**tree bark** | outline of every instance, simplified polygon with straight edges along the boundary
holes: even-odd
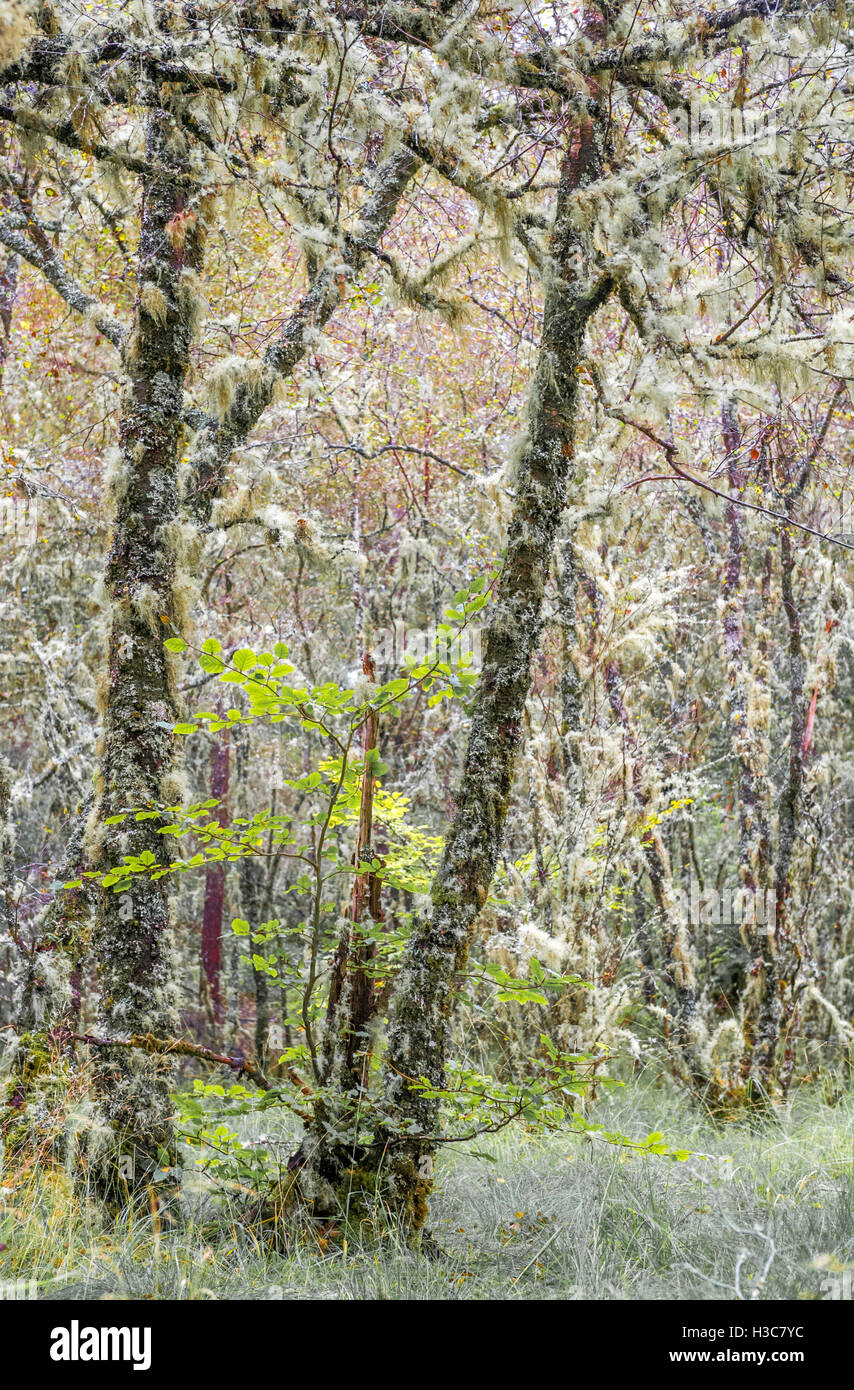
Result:
[[[299,1170],[301,1193],[312,1201],[317,1211],[336,1208],[336,1189],[343,1175],[351,1175],[356,1147],[353,1134],[367,1095],[371,1052],[370,1025],[376,1014],[377,1002],[373,974],[375,944],[365,935],[364,922],[381,920],[381,881],[377,874],[369,872],[354,875],[349,911],[333,958],[321,1055],[321,1078],[325,1091],[315,1099],[313,1120],[289,1166]],[[379,715],[369,708],[362,724],[362,750],[365,768],[362,778],[359,821],[354,856],[355,866],[372,862],[374,777],[368,755],[378,747]],[[375,684],[375,664],[370,654],[364,654],[362,671]]]
[[[370,872],[354,875],[348,922],[344,926],[333,963],[324,1036],[323,1077],[327,1083],[338,1073],[337,1080],[343,1089],[364,1089],[370,1056],[365,1032],[374,1014],[374,988],[371,969],[375,951],[360,929],[367,913],[374,922],[381,918],[380,894],[381,883],[376,874]],[[372,862],[374,776],[369,765],[369,754],[377,748],[379,722],[377,713],[371,709],[366,715],[362,730],[362,747],[365,769],[362,778],[360,815],[354,859],[356,866]],[[375,681],[374,659],[365,655],[362,668],[371,681]]]
[[[745,607],[742,574],[745,554],[744,515],[736,500],[743,495],[747,483],[739,454],[741,439],[735,404],[728,400],[722,408],[722,435],[727,452],[728,490],[732,499],[725,508],[727,543],[724,582],[723,640],[729,696],[729,727],[739,800],[739,872],[743,896],[741,933],[749,958],[742,1019],[743,1037],[740,1077],[751,1099],[765,1099],[769,1083],[765,1052],[756,1053],[757,1031],[767,1032],[775,987],[774,933],[765,920],[765,896],[769,873],[769,841],[762,772],[744,670]],[[767,597],[763,581],[763,598]]]
[[[780,803],[775,871],[775,929],[779,952],[785,952],[785,962],[781,962],[777,987],[771,1005],[766,1033],[760,1040],[762,1065],[769,1075],[776,1066],[783,1095],[787,1094],[793,1074],[796,1025],[799,1007],[798,977],[802,975],[806,964],[806,943],[795,940],[796,927],[790,911],[791,877],[804,773],[804,740],[806,721],[804,702],[804,662],[800,614],[794,592],[796,557],[791,533],[787,527],[780,527],[782,598],[788,633],[788,672],[790,723],[788,769]],[[777,1056],[782,1034],[786,1034],[786,1049],[782,1058]]]
[[[415,1233],[425,1221],[439,1121],[438,1104],[409,1085],[424,1076],[436,1087],[444,1086],[448,1028],[456,978],[465,967],[473,925],[487,897],[502,840],[530,680],[531,660],[540,636],[544,590],[573,468],[578,386],[576,369],[581,359],[587,322],[609,293],[610,283],[582,278],[583,247],[570,215],[572,192],[595,179],[602,167],[602,139],[599,127],[586,117],[571,132],[561,171],[544,308],[541,349],[531,391],[527,442],[519,464],[514,510],[484,645],[484,657],[455,812],[432,891],[433,913],[415,926],[395,989],[385,1073],[385,1106],[395,1117],[395,1128],[380,1133],[384,1170],[390,1174],[390,1196]]]
[[[103,727],[96,813],[90,837],[94,853],[112,865],[125,854],[161,853],[156,821],[127,818],[117,832],[104,825],[106,818],[134,808],[173,802],[181,796],[173,774],[173,726],[178,714],[171,655],[164,649],[164,639],[182,629],[185,615],[175,589],[180,560],[178,469],[184,387],[191,341],[188,274],[199,264],[203,236],[199,218],[188,205],[185,181],[177,178],[186,164],[187,146],[170,115],[156,107],[146,121],[146,153],[159,172],[144,180],[134,327],[126,355],[128,373],[120,419],[121,469],[113,489],[114,515],[105,581],[110,615],[108,673],[102,695]],[[167,881],[138,876],[126,894],[104,892],[94,942],[101,992],[101,1026],[107,1038],[173,1034],[174,983],[169,936],[170,914]],[[145,1187],[157,1167],[171,1163],[174,1150],[169,1087],[170,1059],[107,1047],[99,1053],[97,1085],[103,1112],[114,1139],[106,1152],[92,1156],[97,1183],[105,1195],[123,1199]]]
[[[222,990],[221,986],[222,940],[226,869],[223,862],[215,862],[206,867],[202,926],[201,957],[203,990],[215,1036],[222,1019]],[[211,757],[211,796],[220,802],[215,814],[221,826],[228,823],[227,799],[229,788],[229,738],[226,730],[214,745]]]
[[[0,389],[2,389],[5,367],[10,351],[13,310],[17,291],[19,267],[19,258],[14,254],[9,254],[0,268]]]
[[[676,1047],[674,1061],[687,1082],[696,1090],[704,1091],[708,1081],[700,1066],[697,1053],[697,990],[693,943],[689,924],[674,890],[670,857],[659,830],[653,823],[643,829],[641,848],[661,925],[662,977],[672,992],[673,1000],[670,1010]],[[644,787],[644,767],[637,740],[632,731],[623,693],[623,684],[616,661],[610,660],[605,665],[604,682],[610,708],[623,732],[626,751],[631,760],[631,783],[634,802],[646,813],[650,808],[650,793]],[[593,577],[581,572],[580,578],[592,608],[594,642],[601,626],[601,595]],[[643,967],[646,971],[651,952],[642,932],[639,938]],[[649,975],[645,973],[644,982],[647,992],[651,983]]]

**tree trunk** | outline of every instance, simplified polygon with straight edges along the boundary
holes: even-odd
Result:
[[[299,1169],[302,1195],[311,1200],[317,1212],[336,1209],[336,1188],[343,1175],[352,1176],[356,1148],[354,1134],[367,1093],[371,1055],[370,1025],[376,1013],[376,994],[373,975],[375,946],[365,935],[364,922],[381,920],[381,879],[371,871],[354,876],[348,917],[342,929],[332,965],[321,1059],[321,1077],[325,1090],[315,1100],[313,1122],[290,1166]],[[378,747],[379,714],[369,708],[362,725],[362,749],[365,767],[362,779],[359,822],[353,864],[370,864],[372,857],[374,777],[368,755]],[[366,653],[362,670],[373,684],[376,678],[374,659]]]
[[[221,966],[222,962],[222,937],[226,871],[224,862],[215,862],[206,867],[201,946],[202,985],[210,1021],[213,1027],[215,1041],[222,1014]],[[215,814],[221,826],[228,823],[227,799],[229,788],[229,739],[227,730],[214,744],[211,757],[211,796],[220,802]]]
[[[761,1064],[769,1075],[776,1066],[783,1095],[787,1094],[793,1073],[796,1027],[799,1008],[799,980],[808,964],[806,942],[796,940],[797,928],[790,911],[791,877],[804,772],[804,741],[806,718],[804,703],[804,663],[800,615],[794,594],[795,552],[790,529],[780,527],[782,596],[788,631],[790,726],[788,770],[780,802],[775,880],[775,929],[778,951],[786,957],[779,965],[777,988],[771,1000],[765,1030],[757,1046]],[[782,1058],[778,1056],[782,1033],[787,1047]]]
[[[774,991],[773,935],[765,922],[765,892],[768,884],[769,846],[762,767],[757,764],[757,746],[744,669],[744,639],[745,621],[742,570],[745,550],[743,530],[745,516],[735,499],[726,504],[727,547],[724,580],[723,642],[729,693],[730,736],[739,797],[739,872],[743,896],[741,933],[749,958],[742,1021],[744,1040],[739,1074],[752,1099],[759,1100],[766,1096],[769,1080],[763,1056],[754,1054],[761,1018],[767,1018],[769,997]],[[734,402],[726,401],[722,411],[722,432],[728,460],[728,488],[731,498],[739,499],[745,491],[746,481],[739,455],[741,437]]]
[[[366,1038],[366,1030],[374,1014],[374,990],[371,968],[375,951],[360,929],[366,914],[375,922],[381,918],[380,895],[381,883],[376,874],[368,872],[354,876],[348,921],[343,930],[333,963],[324,1039],[323,1077],[327,1084],[338,1071],[338,1080],[343,1088],[364,1089],[370,1056]],[[374,777],[369,764],[369,754],[378,747],[378,714],[370,709],[364,720],[362,735],[365,769],[362,779],[359,823],[354,863],[358,866],[372,861],[373,805]],[[375,681],[374,662],[369,655],[362,660],[365,674]]]
[[[669,854],[660,833],[653,823],[643,829],[641,847],[661,925],[662,976],[672,992],[673,1000],[670,1010],[676,1049],[670,1053],[685,1082],[703,1092],[708,1082],[697,1059],[697,990],[693,944],[689,925],[674,889]],[[608,660],[605,667],[604,682],[610,708],[624,735],[624,758],[631,760],[631,783],[633,800],[645,812],[650,811],[650,794],[644,785],[644,767],[639,747],[631,727],[619,669],[615,661]],[[596,643],[601,625],[601,596],[595,579],[580,571],[580,580],[590,600],[593,618],[592,637]]]
[[[238,868],[238,877],[241,915],[248,921],[254,930],[266,916],[264,905],[265,898],[264,867],[259,860],[246,856],[241,859]],[[269,1045],[270,1017],[270,1004],[268,976],[263,970],[253,969],[256,1014],[254,1037],[255,1057],[262,1071],[266,1070]],[[253,948],[262,955],[267,948],[260,944]],[[240,766],[240,754],[238,750],[238,770]]]
[[[0,389],[2,389],[4,372],[10,349],[12,320],[14,304],[17,291],[19,267],[19,258],[13,254],[9,254],[0,268]]]
[[[573,466],[579,367],[587,322],[610,290],[610,283],[579,282],[583,249],[571,218],[571,194],[596,177],[601,168],[601,134],[587,117],[571,133],[562,168],[551,245],[552,268],[547,280],[540,355],[531,392],[527,441],[519,464],[514,510],[486,636],[483,662],[455,812],[432,891],[433,913],[415,926],[395,989],[385,1077],[386,1104],[397,1124],[380,1135],[384,1169],[390,1176],[390,1197],[415,1233],[425,1221],[439,1121],[439,1106],[409,1085],[424,1076],[437,1088],[444,1085],[448,1027],[457,975],[465,968],[474,921],[486,901],[498,855],[508,808],[533,655],[541,631],[543,596]]]
[[[120,426],[121,468],[114,485],[114,514],[105,583],[110,618],[107,680],[102,693],[103,723],[97,809],[89,841],[105,867],[146,850],[161,858],[162,842],[155,820],[136,821],[131,814],[116,831],[104,825],[105,819],[130,809],[175,802],[181,795],[173,770],[173,726],[178,714],[171,659],[163,640],[182,629],[184,616],[175,588],[179,563],[178,474],[184,383],[189,361],[192,284],[187,276],[199,262],[203,232],[185,193],[186,143],[170,116],[155,107],[146,124],[146,153],[158,172],[146,176],[143,192],[134,329],[126,355],[127,371]],[[94,942],[100,984],[102,1029],[108,1039],[136,1034],[172,1035],[174,1008],[167,881],[138,876],[129,892],[104,892]],[[114,1143],[93,1159],[97,1184],[105,1195],[125,1199],[148,1184],[155,1169],[171,1162],[174,1150],[169,1089],[171,1061],[125,1049],[103,1049],[98,1056],[98,1092]]]

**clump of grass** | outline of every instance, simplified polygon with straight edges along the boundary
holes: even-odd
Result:
[[[596,1111],[605,1126],[641,1136],[654,1129],[696,1155],[685,1162],[641,1157],[593,1138],[570,1135],[541,1138],[511,1130],[471,1148],[448,1146],[441,1156],[430,1218],[431,1258],[414,1252],[381,1204],[363,1226],[329,1225],[294,1239],[284,1253],[268,1251],[241,1219],[238,1200],[198,1178],[187,1182],[179,1211],[107,1219],[53,1169],[20,1183],[6,1177],[0,1219],[0,1282],[34,1278],[40,1297],[194,1299],[567,1299],[776,1299],[825,1297],[828,1273],[854,1265],[854,1094],[828,1106],[816,1089],[801,1094],[784,1114],[769,1120],[743,1119],[717,1127],[666,1086],[640,1085],[613,1094]],[[247,1137],[258,1121],[246,1119]]]

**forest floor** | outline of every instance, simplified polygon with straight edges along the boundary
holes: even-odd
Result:
[[[36,1185],[5,1182],[0,1210],[0,1283],[35,1279],[30,1296],[46,1298],[261,1299],[729,1299],[850,1298],[854,1255],[854,1092],[829,1105],[815,1089],[803,1089],[784,1115],[763,1124],[740,1121],[716,1127],[664,1087],[626,1087],[596,1107],[595,1120],[639,1138],[660,1129],[669,1143],[695,1151],[687,1161],[637,1156],[600,1140],[567,1135],[539,1139],[512,1132],[478,1142],[478,1156],[462,1146],[442,1154],[429,1226],[439,1251],[430,1259],[412,1253],[392,1231],[381,1243],[360,1240],[358,1229],[295,1243],[288,1255],[262,1252],[242,1224],[202,1191],[187,1191],[180,1228],[152,1219],[109,1223],[74,1199],[64,1173],[42,1174]],[[269,1111],[262,1128],[271,1134]]]

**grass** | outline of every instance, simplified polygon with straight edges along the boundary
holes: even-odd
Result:
[[[830,1107],[814,1091],[802,1093],[777,1120],[714,1127],[668,1088],[639,1085],[620,1091],[598,1106],[595,1118],[634,1136],[662,1129],[666,1139],[699,1155],[684,1162],[638,1157],[591,1138],[553,1136],[542,1139],[511,1131],[479,1144],[480,1158],[463,1147],[443,1151],[429,1225],[440,1252],[429,1259],[412,1252],[388,1222],[381,1242],[356,1229],[295,1242],[287,1255],[263,1251],[224,1199],[216,1202],[202,1180],[186,1185],[180,1226],[134,1217],[109,1222],[73,1193],[65,1174],[53,1171],[20,1188],[6,1178],[0,1219],[0,1283],[33,1279],[42,1298],[265,1299],[733,1299],[827,1298],[832,1279],[854,1264],[854,1093]],[[262,1122],[270,1134],[270,1111]]]

